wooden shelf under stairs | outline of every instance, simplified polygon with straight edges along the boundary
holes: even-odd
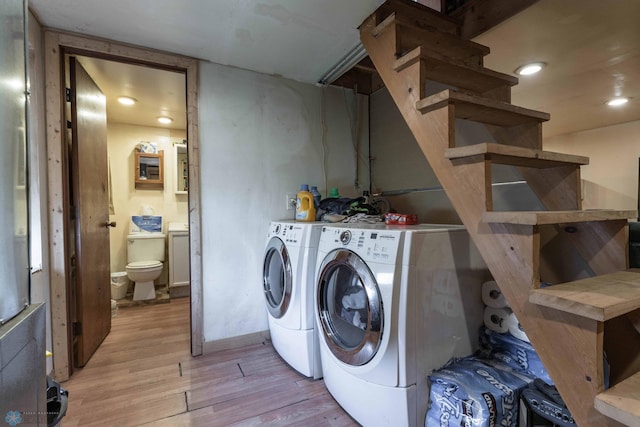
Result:
[[[595,402],[595,406],[598,411],[619,422],[628,426],[638,426],[640,417],[640,372],[639,372],[597,396]]]
[[[525,225],[539,225],[562,224],[587,222],[598,221],[625,220],[635,216],[636,211],[602,210],[591,210],[577,211],[571,210],[569,211],[496,211],[483,213],[482,220],[487,223],[495,223]]]
[[[603,322],[610,319],[626,314],[640,308],[640,273],[628,271],[622,271],[608,274],[532,290],[529,297],[530,302]]]
[[[474,42],[462,40],[455,35],[440,31],[434,26],[433,21],[429,23],[425,21],[418,22],[407,16],[399,14],[392,13],[379,24],[373,31],[373,35],[376,36],[384,32],[392,30],[395,36],[394,45],[396,57],[402,57],[408,52],[420,46],[432,52],[454,60],[456,59],[469,66],[481,67],[483,63],[483,57],[489,54],[489,48]]]
[[[581,210],[580,166],[588,163],[587,157],[542,151],[542,123],[550,119],[549,114],[512,105],[510,91],[517,78],[483,68],[483,57],[489,53],[489,48],[458,37],[460,31],[455,22],[419,4],[406,0],[388,0],[360,25],[360,37],[372,63],[408,125],[427,160],[539,355],[579,426],[640,425],[640,378],[640,354],[623,355],[626,344],[632,342],[640,348],[640,285],[634,276],[640,273],[627,271],[627,218],[637,218],[636,211]],[[538,212],[493,212],[491,192],[491,164],[515,165],[546,210]],[[583,266],[581,276],[570,272],[544,271],[568,279],[555,281],[560,284],[540,289],[544,245],[540,230],[549,227],[564,240]],[[485,139],[459,148],[456,144],[456,119],[465,119],[484,124],[495,142]],[[604,391],[604,351],[609,360],[624,361],[624,366],[611,365],[611,389]],[[429,80],[452,87],[436,94],[426,94],[425,84]]]
[[[448,106],[453,106],[455,117],[503,127],[517,126],[526,123],[537,123],[548,121],[550,117],[549,114],[512,105],[512,104],[456,91],[448,89],[438,93],[419,100],[416,104],[416,109],[422,113],[427,113]]]
[[[495,164],[500,164],[527,167],[536,168],[545,168],[562,166],[567,165],[588,165],[590,160],[586,157],[526,148],[494,143],[481,143],[467,146],[450,148],[445,151],[445,157],[449,159],[462,159],[477,158],[477,161],[490,161]]]
[[[506,87],[510,87],[518,83],[518,79],[510,75],[496,72],[485,68],[469,67],[462,62],[431,51],[425,46],[419,46],[400,58],[396,60],[393,66],[394,70],[401,71],[415,64],[421,65],[423,75],[426,79],[457,87],[459,89],[477,92],[485,92]]]
[[[425,79],[457,87],[459,89],[482,93],[497,89],[510,87],[518,83],[518,78],[481,67],[472,67],[465,65],[463,61],[452,59],[430,50],[425,46],[419,46],[398,59],[394,62],[394,70],[399,72],[415,64],[419,64],[422,68],[422,74]]]

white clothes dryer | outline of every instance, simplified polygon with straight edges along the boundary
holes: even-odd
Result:
[[[483,321],[483,305],[481,299],[481,284],[491,276],[464,227],[443,225],[397,226],[333,225],[323,227],[318,252],[316,283],[316,311],[320,341],[320,353],[326,387],[338,403],[357,421],[364,426],[413,426],[424,425],[429,395],[428,374],[446,363],[451,357],[468,355],[478,348],[478,333]]]
[[[273,346],[283,359],[291,366],[303,375],[317,379],[323,377],[320,362],[317,330],[315,326],[314,285],[315,264],[317,256],[317,248],[323,223],[304,223],[292,221],[273,221],[269,228],[263,266],[263,286],[266,303],[270,333]]]

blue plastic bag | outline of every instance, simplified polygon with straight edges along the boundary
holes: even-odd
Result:
[[[444,367],[432,373],[429,378],[431,384],[430,391],[430,407],[426,414],[425,427],[458,427],[463,426],[486,427],[500,426],[507,427],[516,427],[518,423],[518,415],[520,391],[533,381],[533,377],[517,372],[490,360],[481,359],[474,357],[469,357],[451,362]]]
[[[553,382],[543,364],[532,345],[515,337],[508,333],[499,333],[482,326],[480,333],[480,343],[484,350],[483,354],[488,358],[492,358],[516,370],[541,379],[552,386]]]

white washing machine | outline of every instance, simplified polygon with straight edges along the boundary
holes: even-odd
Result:
[[[483,322],[483,305],[481,299],[481,284],[491,276],[464,227],[429,225],[400,227],[331,225],[324,227],[319,243],[316,282],[316,303],[321,359],[326,387],[338,403],[363,426],[413,426],[424,425],[429,395],[427,374],[446,363],[451,357],[469,355],[478,348],[478,332]]]
[[[317,379],[322,377],[319,353],[318,336],[315,322],[314,305],[314,278],[318,244],[322,226],[321,222],[307,223],[292,221],[273,221],[269,228],[263,266],[263,284],[271,338],[274,348],[287,363],[303,375]]]

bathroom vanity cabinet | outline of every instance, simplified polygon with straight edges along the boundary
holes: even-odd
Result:
[[[169,287],[171,296],[182,296],[189,295],[190,287],[189,241],[188,223],[169,223],[168,234],[169,270]]]

